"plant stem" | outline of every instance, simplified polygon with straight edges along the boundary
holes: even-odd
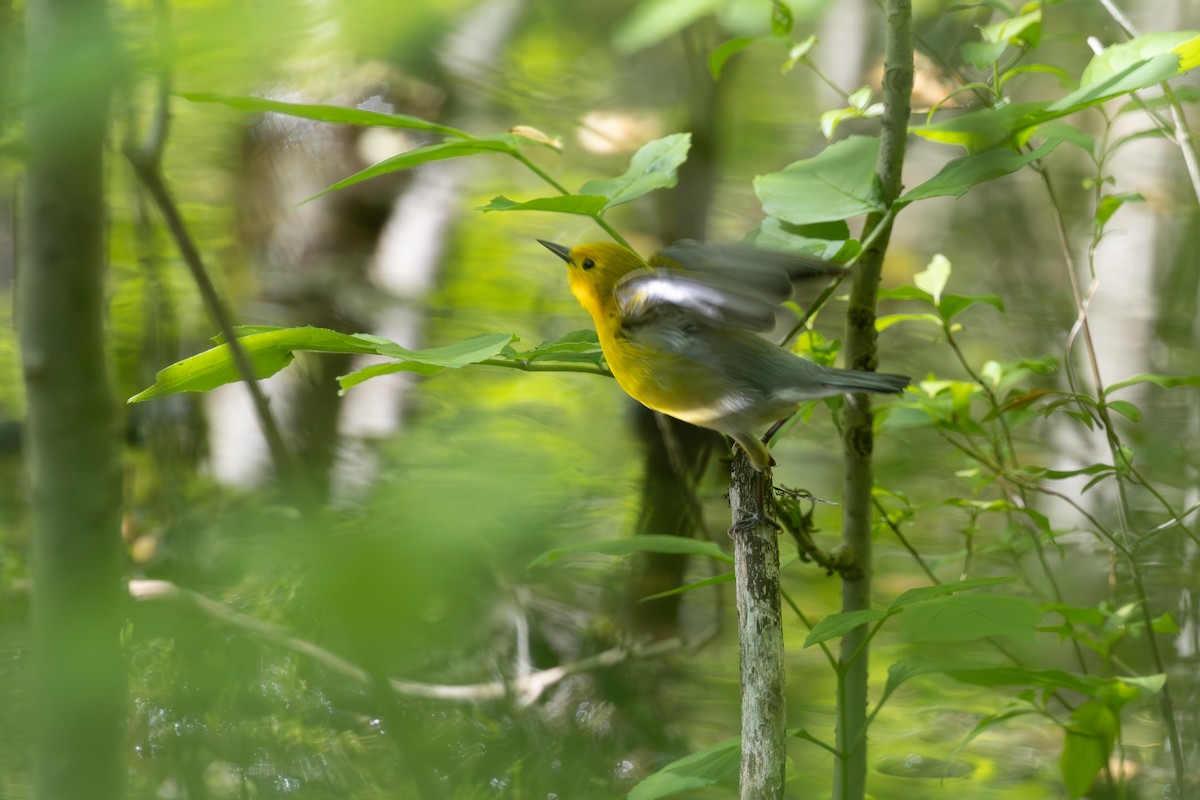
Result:
[[[843,546],[852,550],[863,574],[858,581],[843,581],[842,612],[868,609],[871,601],[872,549],[871,527],[873,474],[873,418],[869,396],[860,392],[848,398],[843,411],[843,444],[845,460],[845,480],[843,498]],[[905,150],[914,72],[911,0],[887,0],[883,92],[884,104],[880,148],[876,168],[883,205],[889,209],[901,193],[901,171]],[[840,754],[835,772],[834,797],[838,800],[861,800],[866,796],[868,673],[869,668],[868,631],[862,625],[841,638],[838,690],[837,747]],[[868,242],[854,271],[846,322],[846,367],[873,371],[877,364],[877,335],[875,323],[880,276],[892,226],[892,214],[869,214],[864,227]]]

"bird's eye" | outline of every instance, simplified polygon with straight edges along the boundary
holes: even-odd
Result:
[[[581,266],[585,270],[590,270],[595,267],[595,263],[593,259],[588,258],[583,261]]]

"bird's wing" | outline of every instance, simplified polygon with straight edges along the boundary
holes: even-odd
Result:
[[[695,271],[725,275],[741,282],[748,282],[755,287],[781,294],[780,302],[790,294],[790,281],[845,274],[846,270],[839,264],[812,256],[763,250],[743,245],[714,245],[692,240],[680,240],[665,247],[649,261],[652,267],[672,267]]]
[[[654,321],[669,320],[672,324],[685,325],[690,322],[709,327],[730,327],[758,331],[768,331],[775,325],[775,309],[791,290],[782,294],[751,282],[740,283],[722,274],[674,269],[641,269],[629,273],[618,281],[613,291],[624,326],[636,327]],[[666,307],[675,307],[668,314]]]

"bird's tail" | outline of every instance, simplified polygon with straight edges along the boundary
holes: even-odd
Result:
[[[911,378],[901,375],[853,370],[831,369],[825,376],[824,383],[829,387],[848,392],[898,393],[911,383]]]

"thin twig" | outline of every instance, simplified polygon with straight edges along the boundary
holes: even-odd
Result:
[[[159,41],[158,101],[146,139],[140,147],[127,142],[124,152],[135,174],[156,204],[198,288],[204,305],[224,338],[237,371],[249,390],[262,431],[277,472],[297,497],[309,497],[309,493],[301,490],[301,473],[289,452],[266,397],[258,383],[256,370],[238,339],[234,320],[211,279],[198,249],[167,186],[162,169],[162,161],[170,126],[170,92],[171,88],[169,3],[164,0],[155,0],[156,24]]]
[[[432,684],[391,678],[386,683],[396,694],[407,697],[460,702],[479,702],[500,700],[511,696],[520,707],[533,704],[552,686],[576,674],[614,666],[627,660],[658,657],[686,649],[688,645],[680,639],[666,639],[643,645],[613,648],[580,660],[549,669],[532,671],[509,682],[501,680],[465,685]],[[167,601],[190,606],[206,616],[230,627],[253,634],[267,643],[309,658],[331,672],[366,686],[377,686],[375,679],[365,670],[318,645],[295,636],[286,627],[245,615],[200,594],[164,580],[135,580],[129,582],[129,594],[137,601]]]

